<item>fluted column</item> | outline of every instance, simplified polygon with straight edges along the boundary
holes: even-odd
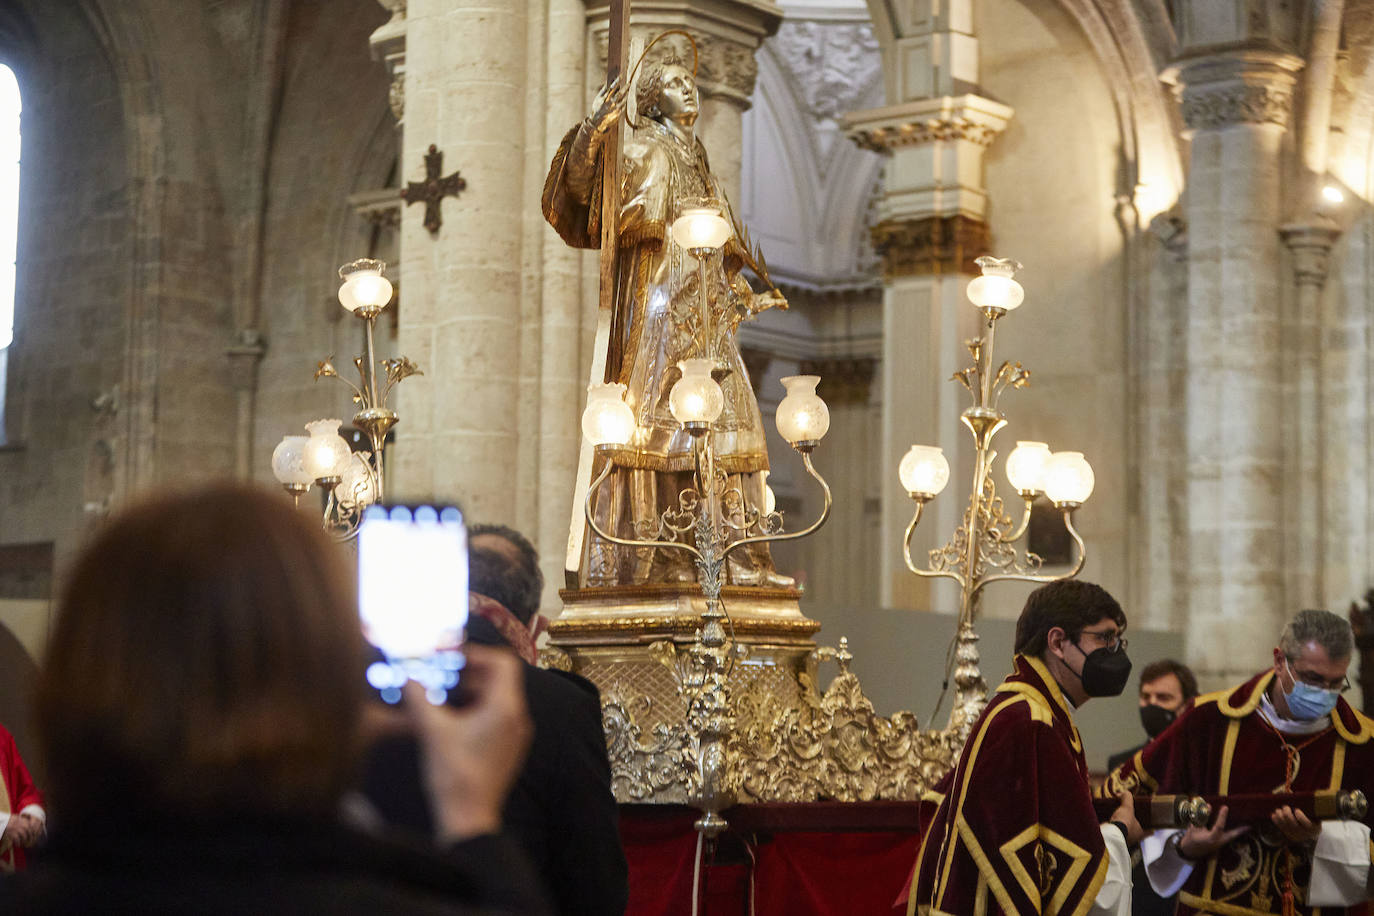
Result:
[[[1186,382],[1187,425],[1186,548],[1187,642],[1191,659],[1210,684],[1247,674],[1267,653],[1290,610],[1285,577],[1283,380],[1280,252],[1280,149],[1288,124],[1294,76],[1302,61],[1274,50],[1242,49],[1182,60],[1172,73],[1192,143],[1185,213],[1188,227],[1188,284]]]

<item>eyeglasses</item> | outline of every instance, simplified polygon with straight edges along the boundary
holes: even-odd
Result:
[[[1299,671],[1292,667],[1291,663],[1285,658],[1285,662],[1294,679],[1309,686],[1320,689],[1334,691],[1343,694],[1349,691],[1352,686],[1347,675],[1337,679],[1327,680],[1316,673]]]
[[[1081,630],[1079,636],[1092,636],[1112,653],[1125,650],[1129,641],[1117,630],[1108,630],[1099,632],[1088,630]]]

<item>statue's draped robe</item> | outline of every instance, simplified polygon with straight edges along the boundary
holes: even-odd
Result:
[[[1140,793],[1189,794],[1246,794],[1278,792],[1284,787],[1287,756],[1281,740],[1260,716],[1259,705],[1274,676],[1271,669],[1239,686],[1197,697],[1168,729],[1110,774],[1103,791],[1129,790]],[[1250,831],[1192,869],[1179,895],[1179,914],[1216,913],[1239,916],[1283,913],[1282,893],[1286,866],[1274,828]],[[1374,723],[1340,699],[1331,718],[1331,727],[1317,736],[1288,736],[1289,744],[1304,744],[1290,791],[1307,792],[1328,789],[1359,789],[1374,799]],[[1303,904],[1312,861],[1310,848],[1293,846],[1296,913],[1328,915],[1365,909],[1311,908]]]
[[[626,399],[639,425],[635,441],[609,456],[618,469],[654,472],[654,476],[617,474],[606,486],[598,515],[622,536],[636,536],[632,521],[648,521],[675,504],[677,492],[691,481],[667,477],[665,486],[656,486],[661,475],[691,473],[695,467],[691,438],[669,412],[668,393],[680,374],[678,360],[713,355],[731,370],[721,381],[725,410],[712,426],[717,470],[732,475],[748,475],[738,483],[750,505],[762,505],[763,477],[769,463],[760,412],[733,333],[748,313],[751,291],[739,272],[746,258],[735,235],[707,262],[706,283],[714,333],[709,355],[700,328],[698,262],[668,236],[679,203],[686,198],[713,197],[724,203],[726,218],[735,224],[726,197],[710,170],[704,147],[695,139],[689,144],[662,124],[646,120],[627,144],[622,162],[615,307],[608,346],[606,380],[626,384]],[[568,245],[585,249],[601,246],[601,149],[592,150],[590,126],[585,122],[571,129],[560,145],[547,175],[542,204],[546,218]],[[608,567],[615,563],[605,542],[590,537],[593,585],[625,578]],[[641,581],[648,573],[642,568],[633,578]]]
[[[1104,893],[1111,863],[1105,834],[1094,812],[1081,739],[1072,718],[1070,706],[1045,666],[1038,659],[1016,656],[1014,672],[999,687],[975,725],[925,833],[915,866],[907,914],[982,916],[986,914],[1082,914],[1113,911],[1129,902],[1129,865],[1121,861]],[[1125,844],[1116,828],[1117,834],[1111,841],[1125,861]]]

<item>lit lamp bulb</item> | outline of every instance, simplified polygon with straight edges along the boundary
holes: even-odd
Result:
[[[1081,452],[1054,452],[1045,465],[1043,482],[1046,495],[1057,507],[1076,507],[1086,501],[1093,491],[1095,480],[1091,467]]]
[[[723,217],[721,204],[713,199],[696,199],[683,202],[670,230],[673,239],[680,247],[694,252],[712,250],[722,247],[732,234],[731,223]]]
[[[583,414],[581,424],[584,435],[593,446],[612,445],[624,445],[630,441],[636,426],[632,409],[623,401],[626,385],[618,383],[591,384],[588,389],[588,402]]]
[[[346,469],[352,453],[348,443],[337,433],[342,421],[338,419],[323,419],[307,423],[305,428],[311,434],[304,447],[304,469],[312,479],[323,484],[337,484]]]
[[[1014,260],[981,256],[975,262],[982,269],[982,276],[971,281],[967,289],[967,296],[973,304],[991,315],[999,316],[1020,306],[1024,299],[1024,290],[1012,276],[1022,266]]]
[[[339,274],[344,281],[338,292],[339,302],[350,312],[362,312],[365,316],[377,314],[390,302],[393,294],[393,286],[382,274],[386,262],[369,259],[358,259],[340,267]]]
[[[938,495],[947,484],[950,473],[949,465],[940,447],[913,445],[899,463],[899,477],[902,484],[913,499],[924,502]]]
[[[830,421],[828,407],[815,391],[821,377],[814,375],[800,375],[781,378],[781,382],[786,387],[786,395],[776,408],[775,421],[779,433],[793,447],[803,451],[813,448],[828,431]]]
[[[689,432],[702,432],[723,412],[724,398],[720,385],[710,375],[715,361],[702,358],[681,360],[678,364],[683,376],[673,385],[669,399],[670,412]]]
[[[304,449],[309,437],[297,435],[289,435],[284,437],[274,450],[271,459],[272,472],[277,480],[293,495],[298,495],[308,490],[314,479],[306,470],[304,464]]]
[[[1005,466],[1006,474],[1013,488],[1023,497],[1033,497],[1044,490],[1044,469],[1051,455],[1048,444],[1036,441],[1018,441],[1016,447],[1009,455]]]

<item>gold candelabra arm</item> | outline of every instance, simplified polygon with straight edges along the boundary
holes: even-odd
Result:
[[[590,528],[600,537],[614,544],[633,548],[666,547],[680,549],[688,552],[700,563],[702,559],[702,553],[693,545],[678,541],[666,539],[632,539],[619,537],[603,529],[596,520],[593,508],[593,501],[596,493],[608,478],[614,466],[608,458],[597,477],[589,487],[584,502],[584,515]],[[602,450],[604,446],[597,446],[597,450]]]
[[[832,508],[832,494],[829,485],[815,469],[808,449],[797,449],[801,456],[806,472],[821,486],[823,497],[823,508],[818,518],[806,527],[794,532],[783,532],[767,533],[741,538],[733,542],[723,551],[722,556],[728,555],[731,551],[750,544],[798,539],[810,535],[820,528],[827,520]]]
[[[954,580],[962,589],[965,585],[965,576],[955,569],[928,569],[917,566],[912,557],[911,544],[915,530],[919,523],[927,500],[917,498],[916,503],[916,509],[912,520],[907,527],[903,543],[903,555],[907,567],[911,572],[926,578],[948,578]]]
[[[1010,544],[1018,542],[1027,534],[1032,514],[1033,503],[1035,498],[1034,494],[1029,495],[1021,494],[1024,501],[1024,510],[1021,521],[1015,531],[1003,538],[1004,543]]]
[[[1065,526],[1076,546],[1077,557],[1071,569],[1066,572],[1055,575],[1047,575],[1027,573],[1000,573],[987,576],[976,582],[971,593],[975,595],[988,585],[1000,581],[1021,581],[1039,583],[1047,583],[1075,577],[1082,570],[1086,557],[1086,548],[1083,540],[1073,523],[1072,514],[1079,504],[1067,504],[1060,506]]]

